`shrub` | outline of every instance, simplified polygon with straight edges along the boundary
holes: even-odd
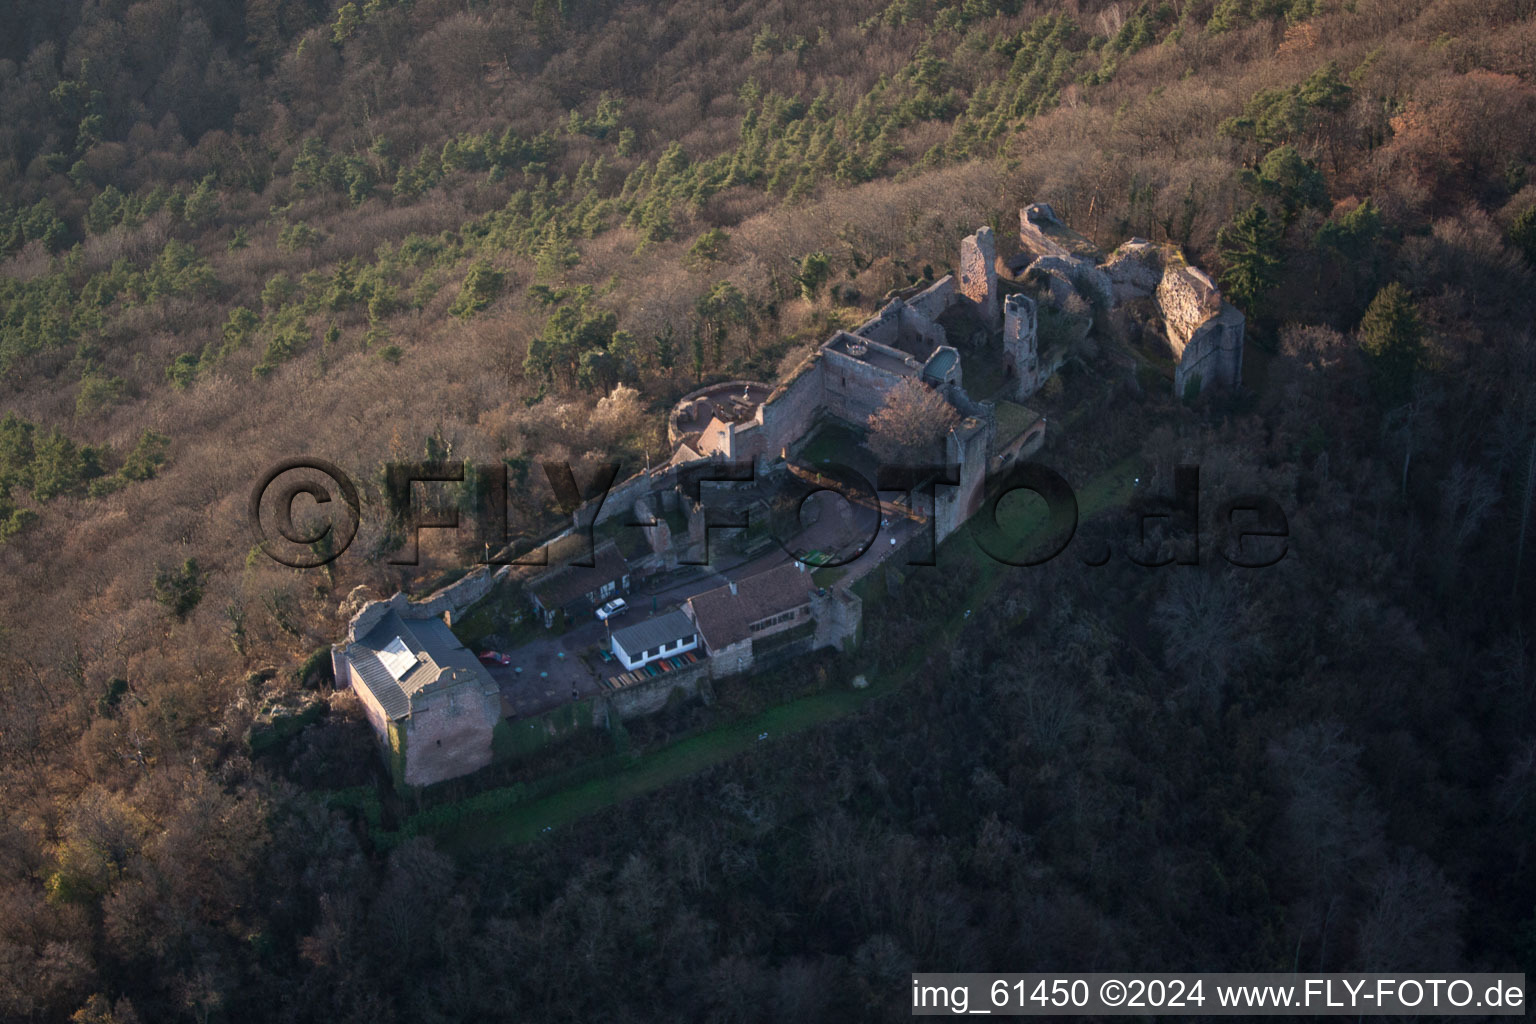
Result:
[[[456,299],[450,308],[450,314],[462,318],[469,318],[490,304],[505,288],[505,273],[485,263],[476,263],[470,270],[463,283]]]
[[[123,398],[126,388],[126,383],[122,378],[98,373],[89,373],[82,378],[76,402],[76,416],[84,417],[117,403]]]
[[[153,582],[152,591],[154,599],[178,619],[184,619],[202,599],[206,575],[195,559],[189,558],[178,568],[162,567],[157,573]]]
[[[289,224],[282,229],[278,236],[278,243],[280,247],[289,252],[295,252],[302,248],[313,248],[321,242],[323,237],[319,231],[311,226],[301,221]]]
[[[119,475],[126,481],[142,481],[151,479],[157,475],[159,469],[167,462],[170,438],[147,427],[140,436],[134,447],[129,453],[119,471]]]

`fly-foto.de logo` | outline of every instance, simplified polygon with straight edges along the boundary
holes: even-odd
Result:
[[[1087,567],[1105,566],[1116,556],[1108,541],[1074,543],[1082,511],[1076,492],[1063,476],[1042,463],[1017,462],[961,491],[960,465],[879,466],[873,481],[852,466],[828,464],[760,474],[752,461],[701,460],[656,474],[646,473],[617,486],[620,463],[596,463],[584,488],[570,462],[541,462],[551,493],[591,556],[595,524],[617,518],[621,527],[645,530],[661,525],[636,498],[672,491],[701,522],[702,556],[679,556],[679,564],[709,564],[709,539],[718,532],[766,527],[767,534],[792,557],[819,568],[846,565],[864,556],[886,534],[893,549],[899,542],[907,565],[937,565],[937,544],[962,524],[981,551],[1001,564],[1019,567],[1039,566],[1071,551]],[[1278,564],[1288,552],[1289,521],[1277,501],[1263,494],[1203,495],[1198,465],[1176,466],[1170,494],[1155,494],[1132,477],[1125,502],[1136,524],[1124,541],[1125,558],[1145,567],[1199,564],[1203,529],[1216,534],[1215,554],[1236,567],[1263,568]],[[417,565],[421,529],[472,530],[486,564],[543,565],[548,553],[542,546],[518,555],[509,548],[509,468],[502,463],[412,462],[386,465],[381,500],[400,532],[389,565]],[[295,568],[321,567],[342,556],[358,535],[362,506],[359,488],[344,470],[324,458],[300,457],[277,462],[256,483],[249,497],[248,516],[254,540],[271,559]],[[824,529],[811,540],[808,523],[818,518],[811,505],[830,501],[843,505],[834,536]],[[757,499],[747,507],[729,498],[731,488],[752,490]],[[629,509],[603,511],[618,490]]]

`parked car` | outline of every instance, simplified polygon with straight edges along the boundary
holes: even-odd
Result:
[[[487,650],[479,653],[479,659],[484,663],[488,665],[499,666],[506,666],[511,663],[511,659],[509,655],[492,650]]]
[[[609,601],[597,609],[596,615],[599,620],[606,620],[621,615],[628,610],[627,602],[622,598],[616,598]]]

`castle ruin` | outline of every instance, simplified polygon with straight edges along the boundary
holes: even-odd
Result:
[[[935,498],[938,536],[941,541],[980,507],[985,476],[1043,444],[1046,421],[1026,404],[1060,367],[1072,343],[1088,333],[1092,312],[1150,299],[1161,319],[1175,363],[1174,393],[1185,398],[1203,388],[1233,389],[1240,384],[1244,320],[1202,272],[1185,264],[1177,249],[1132,239],[1106,260],[1090,242],[1061,223],[1047,204],[1034,204],[1020,210],[1020,254],[1004,266],[997,258],[993,230],[985,226],[961,241],[958,274],[892,293],[881,310],[854,331],[837,331],[777,386],[735,380],[702,388],[679,401],[668,423],[673,467],[701,459],[754,460],[761,473],[786,460],[824,417],[862,428],[902,378],[915,378],[944,395],[960,417],[944,441],[947,462],[960,466],[960,484]],[[978,351],[1000,338],[1003,385],[986,401],[977,401],[965,390],[959,343]],[[1043,352],[1040,325],[1042,303],[1077,325],[1078,335]]]

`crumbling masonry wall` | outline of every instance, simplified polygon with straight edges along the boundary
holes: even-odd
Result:
[[[998,315],[997,297],[996,244],[991,227],[983,227],[961,241],[959,263],[959,292],[973,303],[979,316],[988,324],[994,323]]]
[[[953,275],[946,274],[921,292],[907,300],[908,307],[918,314],[934,322],[953,305],[957,297],[957,286]]]
[[[1224,302],[1220,314],[1197,327],[1185,347],[1175,373],[1175,394],[1180,397],[1191,397],[1195,392],[1209,388],[1234,389],[1241,383],[1245,320],[1242,313]]]
[[[822,412],[825,400],[822,358],[819,353],[771,394],[758,411],[757,417],[760,427],[758,445],[760,459],[771,461],[779,458],[784,450],[809,434],[816,419]]]
[[[960,466],[959,486],[942,486],[935,489],[935,541],[941,542],[954,532],[980,508],[983,500],[986,480],[987,455],[995,435],[995,421],[989,415],[966,420],[951,430],[946,439],[945,459],[947,464]]]
[[[823,350],[824,408],[828,414],[852,423],[863,424],[883,405],[887,393],[903,379],[901,375],[889,372],[860,359],[853,358],[834,351]],[[902,353],[892,352],[894,356],[900,357]]]
[[[1212,388],[1233,389],[1241,383],[1245,319],[1240,311],[1225,302],[1213,281],[1201,270],[1181,264],[1168,266],[1157,287],[1156,298],[1165,323],[1169,342],[1178,360],[1175,378],[1175,394],[1181,398],[1191,393],[1191,385],[1200,390]]]
[[[1033,299],[1023,294],[1010,294],[1004,302],[1004,350],[1007,370],[1013,377],[1012,397],[1016,401],[1021,401],[1033,395],[1040,385],[1040,368],[1038,356],[1038,307]]]
[[[454,583],[441,588],[420,601],[412,601],[402,592],[398,592],[386,600],[370,601],[361,608],[349,623],[348,642],[352,642],[372,629],[391,609],[404,619],[415,620],[443,617],[451,624],[454,616],[486,595],[494,585],[508,575],[510,566],[479,566]],[[334,677],[339,680],[343,676],[339,673]]]

